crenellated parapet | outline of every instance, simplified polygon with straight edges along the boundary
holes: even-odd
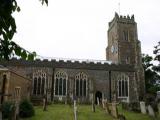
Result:
[[[118,23],[122,23],[122,24],[124,23],[127,24],[125,23],[130,24],[135,24],[135,22],[134,15],[130,16],[128,15],[126,16],[118,15],[118,13],[115,13],[115,16],[111,22],[109,22],[109,27],[113,26],[113,24],[117,22]]]
[[[92,61],[86,60],[87,61],[70,60],[60,60],[52,59],[50,60],[46,59],[40,60],[42,59],[37,59],[33,61],[28,61],[20,59],[19,59],[14,58],[9,61],[0,61],[0,64],[6,66],[11,66],[28,67],[37,67],[60,68],[77,69],[81,69],[98,70],[105,70],[122,71],[129,71],[133,72],[134,71],[134,67],[130,65],[124,64],[118,64],[112,63],[109,61],[98,61],[94,60],[96,61],[90,60]]]

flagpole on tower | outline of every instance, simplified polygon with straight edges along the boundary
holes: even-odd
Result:
[[[119,1],[118,6],[118,11],[120,16],[120,0]]]

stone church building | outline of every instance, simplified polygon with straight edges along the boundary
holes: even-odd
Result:
[[[52,102],[59,101],[67,101],[67,99],[76,99],[81,102],[86,103],[91,103],[94,99],[96,103],[97,98],[102,99],[106,99],[110,101],[119,101],[134,102],[139,100],[143,96],[145,92],[144,73],[142,66],[141,55],[141,45],[138,39],[137,30],[137,24],[135,21],[134,16],[119,16],[116,12],[113,20],[109,22],[108,37],[108,45],[106,48],[106,61],[74,60],[58,60],[54,59],[50,60],[45,59],[43,60],[38,59],[34,61],[29,61],[13,59],[9,61],[1,61],[0,63],[10,69],[32,80],[31,93],[31,100],[41,100],[46,94],[48,101]]]

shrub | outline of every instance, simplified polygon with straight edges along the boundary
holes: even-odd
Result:
[[[126,110],[137,112],[140,112],[140,109],[139,102],[132,102],[130,103],[122,102],[122,108]]]
[[[29,100],[25,99],[26,100],[21,101],[19,111],[20,109],[20,117],[24,118],[33,116],[35,113],[34,108],[32,104]]]
[[[9,117],[11,114],[11,106],[13,106],[13,103],[8,101],[9,102],[4,102],[2,105],[2,112],[3,118],[9,118]]]

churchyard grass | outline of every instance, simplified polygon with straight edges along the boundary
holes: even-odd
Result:
[[[39,106],[35,107],[35,116],[31,118],[23,119],[19,119],[22,120],[73,120],[74,116],[73,111],[73,106],[66,105],[62,104],[52,104],[47,107],[48,110],[47,111],[43,111],[43,107],[41,106]],[[109,115],[106,114],[104,110],[100,107],[96,106],[96,112],[92,112],[91,109],[92,111],[91,105],[77,105],[78,109],[78,120],[117,120],[115,119]],[[126,111],[121,109],[121,106],[119,106],[118,109],[119,113],[125,115],[127,119],[128,120],[157,120],[150,117],[147,115],[143,115],[139,113],[137,113]]]
[[[150,117],[149,115],[145,115],[140,113],[133,112],[125,110],[123,110],[121,106],[118,106],[118,110],[119,114],[121,114],[125,115],[126,119],[129,120],[160,120],[160,116],[159,116],[156,118]]]

